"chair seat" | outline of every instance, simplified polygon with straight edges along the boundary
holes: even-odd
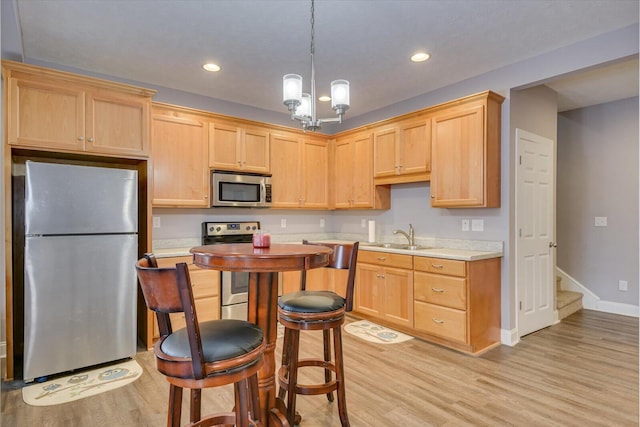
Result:
[[[299,291],[286,294],[279,298],[278,303],[280,308],[291,312],[308,313],[321,313],[339,310],[345,306],[346,300],[342,297],[330,291]]]
[[[226,319],[208,321],[199,323],[204,359],[206,363],[215,362],[234,358],[246,354],[260,346],[263,340],[263,332],[257,325],[241,320]],[[190,359],[191,355],[187,330],[184,328],[172,333],[162,342],[160,350],[169,356]]]

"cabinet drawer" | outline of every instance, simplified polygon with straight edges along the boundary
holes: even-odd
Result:
[[[462,310],[466,310],[466,279],[462,278],[419,272],[414,272],[414,299],[417,300],[445,306]]]
[[[466,329],[466,312],[458,310],[417,301],[414,303],[415,329],[447,339],[454,340],[459,342],[466,343],[467,330]]]
[[[168,267],[174,267],[178,263],[183,263],[181,262],[187,263],[191,268],[193,265],[193,256],[180,256],[178,257],[172,257],[156,258],[159,267],[163,268]]]
[[[383,252],[360,250],[358,253],[358,262],[373,264],[383,266],[389,266],[398,268],[409,269],[413,269],[413,256]]]
[[[195,300],[203,298],[218,296],[220,287],[220,272],[216,270],[204,269],[198,267],[193,264],[193,258],[190,256],[183,256],[181,257],[176,257],[158,258],[157,261],[159,267],[174,267],[178,263],[184,262],[188,264],[189,274],[193,291],[193,295]]]
[[[434,273],[465,277],[466,275],[466,262],[464,261],[435,258],[423,257],[415,257],[415,270],[424,271]]]

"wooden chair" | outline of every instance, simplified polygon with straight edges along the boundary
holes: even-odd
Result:
[[[216,320],[198,323],[187,264],[180,263],[174,268],[159,268],[153,255],[147,254],[136,263],[136,269],[147,307],[156,313],[161,337],[154,346],[157,368],[166,378],[170,384],[167,425],[173,427],[180,426],[183,387],[191,389],[190,418],[191,425],[206,426],[211,425],[262,426],[257,373],[262,365],[265,343],[262,330],[254,324],[238,320]],[[201,389],[221,386],[234,383],[235,411],[216,414],[201,419]],[[180,312],[185,314],[186,328],[172,331],[170,314]]]
[[[344,322],[345,313],[352,310],[358,243],[342,244],[310,243],[304,240],[303,243],[325,246],[333,249],[328,268],[349,269],[345,298],[330,291],[316,291],[306,290],[306,275],[303,270],[300,291],[289,293],[280,297],[278,303],[278,319],[285,328],[282,359],[282,364],[278,372],[279,398],[283,399],[287,395],[287,419],[291,425],[299,421],[296,417],[296,396],[326,394],[329,401],[333,402],[333,390],[337,395],[339,416],[343,427],[349,425],[346,406],[341,331],[341,327]],[[324,359],[307,359],[299,360],[299,338],[301,330],[323,330]],[[325,383],[312,385],[297,384],[298,369],[302,367],[319,367],[325,369]],[[334,361],[331,361],[331,331],[333,331],[333,341]]]

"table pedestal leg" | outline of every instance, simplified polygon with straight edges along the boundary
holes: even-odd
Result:
[[[260,326],[264,333],[264,338],[267,343],[263,358],[264,364],[258,374],[259,391],[263,425],[283,425],[280,420],[285,417],[270,417],[271,409],[282,410],[284,404],[276,403],[275,358],[275,352],[277,336],[277,310],[278,288],[278,273],[262,273],[249,273],[248,321]]]

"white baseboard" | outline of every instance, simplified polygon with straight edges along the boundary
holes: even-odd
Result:
[[[640,317],[640,310],[638,306],[630,304],[619,303],[610,301],[604,301],[599,297],[575,279],[560,268],[556,266],[556,274],[561,277],[562,283],[561,281],[562,290],[566,290],[578,292],[583,294],[582,306],[586,309],[636,317]]]
[[[503,344],[509,346],[514,346],[520,341],[518,335],[517,330],[515,329],[508,330],[504,329],[501,329],[501,344]]]

